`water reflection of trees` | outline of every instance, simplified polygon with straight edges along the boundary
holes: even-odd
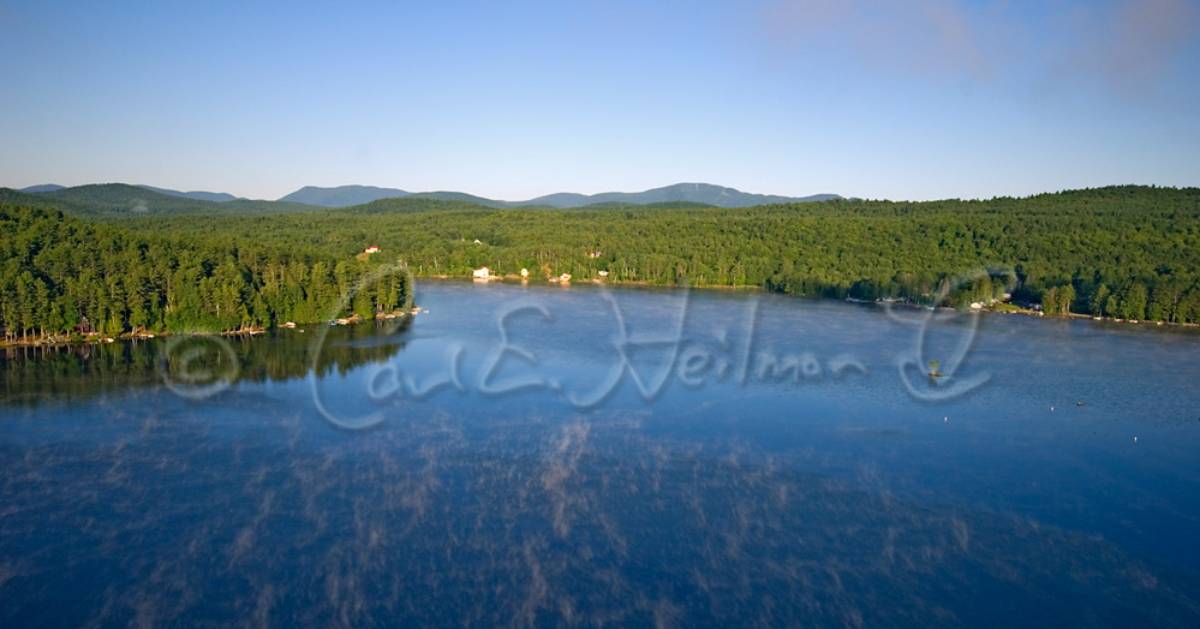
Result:
[[[162,383],[160,368],[171,361],[168,337],[99,344],[0,348],[0,403],[35,403],[48,399],[71,399],[118,391],[130,387],[155,386]],[[302,332],[294,330],[282,330],[266,335],[216,337],[231,348],[238,361],[237,369],[225,373],[235,373],[237,381],[277,381],[306,376],[314,368],[321,375],[334,371],[343,372],[368,363],[385,361],[404,346],[403,334],[407,326],[403,319],[331,328],[323,339],[317,333],[316,325]]]

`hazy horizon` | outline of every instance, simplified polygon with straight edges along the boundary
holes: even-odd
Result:
[[[50,181],[24,186],[10,186],[0,184],[0,188],[7,188],[17,190],[42,185],[61,185],[65,188],[93,185],[128,185],[145,188],[152,192],[163,190],[179,193],[228,193],[242,199],[258,201],[282,201],[286,197],[307,187],[330,189],[345,187],[359,187],[402,190],[409,194],[422,194],[443,192],[466,193],[493,201],[512,203],[530,201],[557,194],[577,194],[575,190],[559,190],[519,199],[504,199],[476,193],[470,190],[437,190],[413,187],[353,183],[334,186],[302,186],[276,197],[256,197],[239,195],[235,192],[210,188],[168,188],[145,183],[117,182],[88,182],[70,185],[65,185]],[[966,200],[986,200],[1006,197],[1021,198],[1079,190],[1126,186],[1158,187],[1179,189],[1200,187],[1200,184],[1180,185],[1128,182],[1114,183],[1076,188],[1059,188],[1036,191],[1024,194],[1000,194],[972,197],[942,197],[923,199],[888,197],[869,197],[838,191],[821,191],[805,193],[780,193],[741,189],[734,186],[723,186],[736,189],[738,192],[762,196],[815,197],[828,194],[854,200],[906,202],[935,201],[955,199]],[[642,190],[599,190],[595,192],[577,193],[586,196],[600,195],[607,193],[639,193],[661,188],[694,184],[722,186],[712,182],[676,182]]]

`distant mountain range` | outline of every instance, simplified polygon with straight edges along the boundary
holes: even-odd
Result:
[[[220,192],[196,191],[180,191],[162,188],[146,185],[137,185],[142,188],[170,196],[199,200],[218,202],[225,202],[238,200],[242,198],[231,194]]]
[[[93,217],[133,217],[166,214],[253,214],[319,210],[317,206],[271,201],[259,201],[243,199],[219,193],[189,193],[116,183],[66,187],[49,184],[17,190],[0,188],[0,202],[56,208],[78,216]],[[227,199],[231,200],[215,201],[211,198]]]
[[[327,207],[343,207],[362,204],[381,199],[409,196],[410,192],[397,189],[358,185],[347,185],[335,187],[326,187],[306,186],[280,198],[279,201],[289,201]]]
[[[56,184],[42,184],[38,185],[35,185],[19,189],[18,192],[29,193],[40,193],[53,192],[64,189],[66,187]]]
[[[429,207],[430,202],[469,207],[479,206],[497,208],[530,207],[575,208],[580,207],[607,208],[639,205],[710,206],[732,208],[766,204],[819,201],[843,198],[832,194],[791,197],[745,193],[735,189],[705,184],[680,184],[634,193],[610,192],[591,195],[559,193],[522,201],[500,201],[459,192],[443,191],[415,193],[397,189],[363,186],[343,186],[332,188],[306,187],[275,201],[244,199],[227,193],[200,191],[180,191],[144,185],[110,183],[66,187],[54,184],[45,184],[14,190],[0,187],[0,201],[61,208],[77,215],[114,217],[169,213],[232,214],[312,211],[321,208],[348,208],[361,205],[364,211],[402,211]]]
[[[243,199],[231,194],[220,192],[196,191],[181,191],[146,185],[136,185],[135,187],[174,197],[216,202],[225,202]],[[41,193],[54,193],[68,188],[57,184],[40,184],[18,189],[19,192],[34,194]]]
[[[308,185],[278,200],[327,207],[343,207],[363,204],[386,198],[428,198],[442,200],[467,202],[492,207],[544,206],[559,208],[568,208],[599,204],[623,204],[636,205],[666,203],[695,203],[724,207],[743,207],[766,204],[823,201],[843,198],[835,194],[820,194],[801,197],[793,197],[747,193],[731,188],[702,183],[681,183],[639,192],[608,192],[589,195],[574,193],[557,193],[520,201],[503,201],[452,191],[412,192],[399,189],[352,185],[325,188]]]

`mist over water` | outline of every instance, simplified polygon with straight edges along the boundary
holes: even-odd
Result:
[[[427,311],[406,328],[333,328],[319,343],[317,327],[231,343],[241,365],[229,387],[201,399],[177,395],[156,371],[164,340],[69,355],[9,355],[0,365],[0,626],[218,624],[282,625],[649,624],[664,626],[827,624],[995,625],[1034,624],[1196,625],[1200,618],[1200,401],[1200,334],[986,314],[953,381],[985,375],[987,381],[945,401],[928,401],[922,393],[950,386],[903,378],[898,364],[915,351],[920,313],[747,293],[707,292],[424,283],[416,299]],[[946,362],[971,325],[962,317],[928,323],[920,354]],[[640,380],[621,372],[622,323],[641,344],[628,353]],[[333,419],[376,418],[369,430],[348,430]],[[642,390],[664,372],[661,390]]]

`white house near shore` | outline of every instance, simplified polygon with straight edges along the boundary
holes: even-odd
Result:
[[[369,254],[375,254],[381,251],[380,247],[372,245],[365,248],[364,253]]]
[[[473,279],[484,280],[491,279],[492,275],[488,267],[484,266],[473,270]]]

